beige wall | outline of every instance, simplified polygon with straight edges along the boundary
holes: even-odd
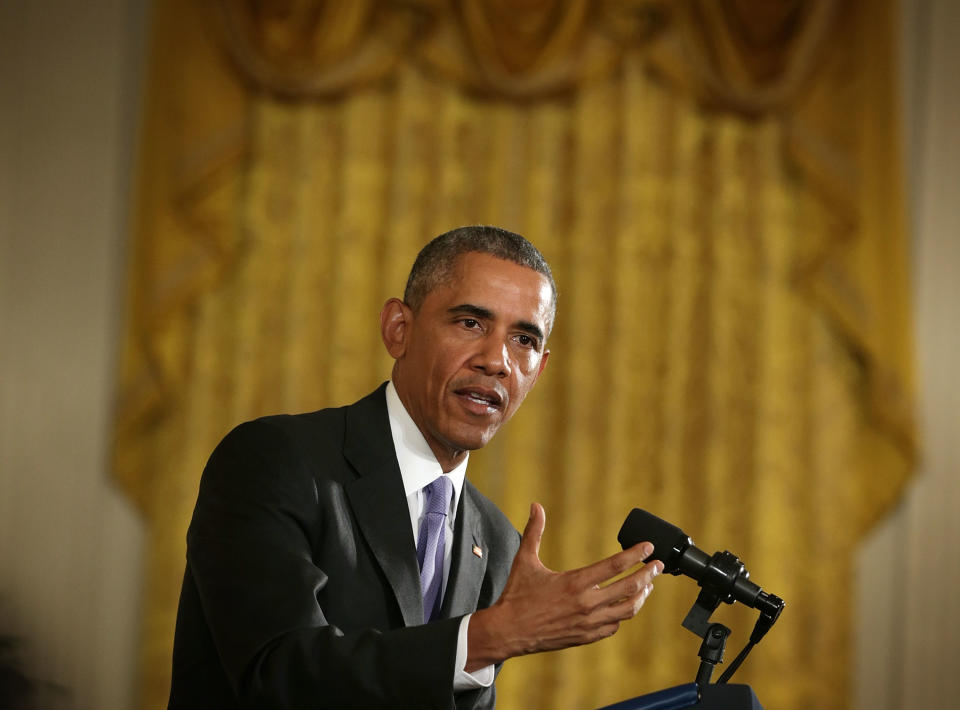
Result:
[[[919,475],[902,504],[864,545],[858,566],[859,586],[857,605],[859,616],[857,707],[863,710],[941,710],[958,706],[955,676],[960,648],[960,389],[960,135],[957,118],[960,114],[960,48],[954,36],[960,28],[960,4],[953,0],[903,0],[904,104],[914,258],[913,266],[919,378],[918,419],[924,441],[924,455]]]
[[[133,707],[143,533],[140,520],[109,482],[107,471],[110,423],[132,151],[142,55],[146,0],[12,0],[0,3],[0,475],[0,633],[23,637],[28,671],[36,677],[62,685],[65,693],[45,693],[37,707],[109,710]]]

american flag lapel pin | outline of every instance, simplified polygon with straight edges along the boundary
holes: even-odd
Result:
[[[472,551],[475,556],[482,559],[483,555],[483,551],[481,547],[475,544],[472,547]]]

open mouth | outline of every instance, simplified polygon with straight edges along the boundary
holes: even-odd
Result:
[[[498,410],[502,407],[503,399],[500,394],[493,390],[477,387],[465,387],[455,391],[455,394],[463,399],[473,409],[481,411]]]

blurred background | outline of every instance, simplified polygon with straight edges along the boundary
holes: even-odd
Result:
[[[744,559],[757,583],[788,600],[784,616],[738,672],[769,708],[954,708],[951,680],[960,643],[958,484],[960,385],[954,369],[960,340],[960,143],[952,120],[960,111],[959,5],[949,0],[681,0],[399,0],[247,2],[13,0],[0,5],[0,690],[30,679],[32,708],[165,708],[186,530],[205,458],[234,423],[263,414],[346,404],[364,395],[390,374],[376,326],[380,304],[401,290],[414,255],[429,238],[458,224],[490,222],[528,235],[553,265],[561,293],[550,368],[515,420],[470,463],[470,477],[522,528],[531,499],[543,502],[549,514],[541,558],[553,568],[577,567],[616,550],[616,531],[632,506],[644,507],[682,526],[706,551],[728,548]],[[502,708],[589,708],[694,679],[699,640],[679,626],[697,591],[689,579],[663,579],[640,617],[602,644],[510,661],[497,683]],[[733,627],[728,659],[743,645],[754,620],[748,610],[725,608],[714,617]]]

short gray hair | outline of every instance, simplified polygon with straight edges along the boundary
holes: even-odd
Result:
[[[552,294],[549,330],[552,326],[557,306],[557,288],[549,265],[539,250],[523,236],[501,228],[492,226],[475,225],[457,228],[440,235],[429,242],[419,253],[410,272],[404,292],[404,301],[413,311],[418,311],[427,295],[438,285],[450,280],[456,261],[461,255],[472,252],[484,253],[534,270],[546,277],[551,287]]]

